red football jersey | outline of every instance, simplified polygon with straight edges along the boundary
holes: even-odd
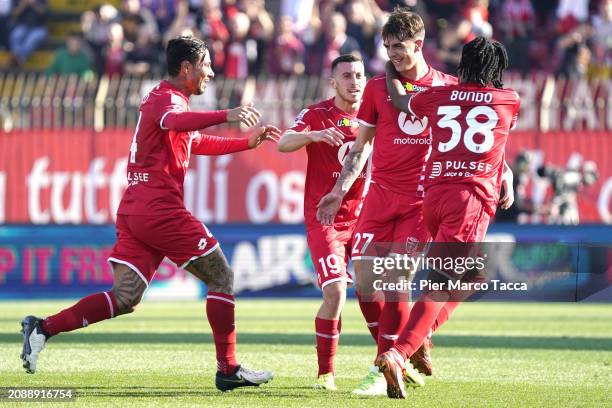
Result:
[[[311,143],[306,146],[308,160],[305,184],[304,203],[304,213],[306,226],[320,223],[316,219],[317,205],[321,198],[333,188],[341,172],[344,159],[349,151],[356,138],[358,127],[355,114],[348,114],[334,105],[334,98],[332,98],[310,106],[299,113],[290,129],[296,132],[304,132],[321,130],[333,127],[345,135],[344,144],[338,148],[323,142]],[[351,222],[357,219],[359,206],[362,200],[364,186],[367,176],[367,170],[364,169],[345,196],[338,212],[335,218],[335,222]]]
[[[430,131],[427,119],[419,119],[403,112],[397,111],[393,106],[387,91],[385,75],[381,74],[369,80],[364,90],[362,101],[357,117],[360,124],[365,126],[376,127],[372,164],[372,181],[396,193],[423,196],[422,175],[427,156],[430,149]],[[415,82],[402,78],[401,80],[408,92],[418,92],[431,87],[457,83],[457,78],[446,74],[429,67],[427,74]]]
[[[430,186],[441,183],[463,183],[471,185],[483,201],[488,212],[494,214],[499,199],[501,178],[503,168],[505,144],[510,130],[515,126],[520,105],[519,95],[513,90],[483,87],[475,84],[459,84],[451,86],[432,88],[414,95],[409,102],[409,110],[417,117],[427,119],[432,129],[432,140],[433,148],[427,164],[425,185],[426,189]]]
[[[161,122],[168,113],[189,111],[189,98],[165,80],[144,97],[139,110],[139,117],[130,150],[127,169],[128,186],[120,203],[117,214],[132,215],[142,215],[165,214],[170,210],[184,208],[183,191],[184,178],[188,167],[192,143],[197,146],[203,136],[199,131],[189,132],[177,132],[162,128]]]

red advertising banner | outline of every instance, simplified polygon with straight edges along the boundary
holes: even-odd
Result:
[[[114,215],[126,183],[125,170],[133,131],[122,129],[98,133],[88,130],[43,130],[16,132],[0,135],[0,223],[39,224],[105,224],[114,222]],[[185,185],[185,199],[187,207],[200,219],[208,223],[301,223],[303,219],[303,197],[306,156],[304,151],[288,154],[277,153],[275,146],[267,144],[258,149],[229,156],[206,157],[193,156]],[[546,208],[554,196],[555,175],[536,176],[536,170],[543,167],[559,169],[559,177],[566,178],[568,183],[578,182],[577,191],[580,222],[612,223],[612,170],[609,159],[612,143],[612,136],[606,131],[565,132],[559,131],[544,133],[518,130],[509,139],[507,161],[512,164],[519,153],[529,152],[529,172],[518,175],[523,182],[520,187],[536,208]],[[583,168],[596,165],[599,177],[593,184],[582,186],[575,174],[581,175]],[[525,218],[524,222],[552,222],[544,214]],[[226,130],[218,134],[240,136],[236,130]]]

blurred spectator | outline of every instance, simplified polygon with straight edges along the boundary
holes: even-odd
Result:
[[[229,41],[230,35],[227,26],[223,20],[223,17],[219,2],[218,0],[206,0],[203,7],[204,18],[201,23],[200,30],[204,39],[207,41],[209,49],[211,53],[211,57],[214,71],[222,72],[225,65],[225,44]]]
[[[265,8],[265,4],[263,0],[241,0],[240,7],[249,18],[250,22],[250,27],[248,33],[249,39],[246,44],[247,48],[247,55],[249,63],[249,74],[254,75],[258,75],[263,71],[265,59],[268,53],[268,48],[274,33],[274,26],[273,19]]]
[[[293,23],[293,27],[296,33],[301,33],[312,27],[311,21],[313,16],[318,14],[318,7],[314,0],[282,0],[281,5],[280,12],[282,16],[291,16]]]
[[[109,27],[109,43],[104,53],[104,73],[110,77],[124,73],[123,72],[123,66],[125,59],[125,53],[123,48],[124,38],[123,29],[120,23],[111,23]]]
[[[247,36],[250,26],[250,21],[247,15],[242,12],[236,12],[231,18],[229,22],[230,40],[226,48],[226,61],[224,71],[224,76],[231,79],[240,78],[245,78],[249,75],[248,68],[247,41]]]
[[[105,4],[95,8],[93,10],[84,12],[81,18],[81,26],[84,37],[89,47],[93,52],[95,70],[99,75],[105,72],[105,58],[104,53],[108,46],[110,38],[110,28],[111,24],[117,21],[119,16],[118,10],[113,6],[109,4]]]
[[[269,70],[271,74],[288,76],[296,74],[300,74],[304,72],[304,64],[302,59],[304,47],[300,39],[294,34],[292,17],[288,15],[284,15],[278,20],[277,27],[277,32],[274,37],[270,58]]]
[[[587,42],[591,35],[593,29],[587,24],[582,24],[573,29],[568,33],[558,39],[557,47],[562,56],[560,65],[556,75],[571,79],[581,79],[586,76],[591,57],[591,53]]]
[[[585,22],[588,18],[589,0],[560,0],[556,11],[558,22],[558,30],[562,33],[566,33],[577,26],[579,24]]]
[[[592,18],[593,34],[592,40],[594,53],[593,58],[593,65],[591,71],[592,76],[602,78],[610,78],[612,74],[612,0],[601,0],[599,3],[598,13]]]
[[[122,7],[122,24],[124,40],[123,39],[124,61],[123,72],[128,74],[141,75],[148,73],[159,74],[159,60],[158,56],[162,50],[158,48],[159,34],[156,20],[152,12],[148,9],[141,7],[140,0],[123,0]]]
[[[125,62],[123,72],[134,75],[142,75],[146,74],[157,75],[161,75],[160,63],[159,58],[160,52],[146,32],[144,32],[139,35],[134,44],[129,44],[129,46],[124,46],[127,50],[125,57]]]
[[[535,18],[534,12],[530,0],[505,0],[500,11],[501,13],[499,27],[503,35],[502,40],[509,54],[510,68],[526,73],[529,67],[528,54],[529,49],[532,39],[532,31],[534,26]]]
[[[19,0],[12,13],[14,27],[10,34],[10,47],[13,57],[15,65],[22,65],[27,59],[47,38],[48,32],[46,25],[48,17],[48,6],[46,0]]]
[[[437,20],[442,19],[449,21],[453,20],[455,16],[459,14],[459,2],[455,0],[429,0],[427,3],[427,10],[431,15],[432,18]]]
[[[360,47],[356,40],[346,34],[346,20],[342,14],[335,12],[324,19],[323,26],[323,31],[316,42],[309,48],[307,58],[307,72],[311,74],[321,74],[327,77],[331,72],[331,62],[337,57],[342,54],[355,54],[361,57],[361,52]]]
[[[438,39],[434,61],[438,60],[439,64],[437,68],[446,73],[451,74],[455,74],[460,60],[463,44],[458,35],[456,27],[448,24],[447,20],[439,20]],[[427,61],[431,61],[428,58]]]
[[[361,47],[362,55],[365,65],[369,65],[369,58],[375,54],[375,32],[377,25],[376,16],[381,14],[375,3],[373,10],[367,0],[351,0],[347,3],[345,14],[347,17],[347,28],[346,32],[348,36],[354,38]]]
[[[196,27],[196,20],[193,15],[189,13],[189,3],[187,0],[183,0],[178,3],[176,15],[174,20],[167,31],[164,33],[163,40],[163,46],[164,50],[169,41],[174,38],[185,35],[198,37],[202,37]]]
[[[164,33],[168,30],[174,19],[178,8],[178,5],[181,0],[140,0],[141,8],[150,10],[153,14],[156,22],[159,33]]]
[[[87,78],[91,78],[93,74],[92,67],[92,60],[89,54],[83,47],[81,35],[79,32],[70,32],[67,37],[66,42],[66,46],[56,51],[53,61],[46,72],[53,74],[76,74]]]
[[[530,186],[531,179],[534,177],[532,169],[536,161],[533,152],[526,150],[516,154],[514,165],[512,165],[513,177],[513,186],[515,194],[515,200],[513,204],[508,210],[496,212],[495,217],[496,221],[510,221],[523,223],[527,222],[531,215],[535,213],[535,207],[531,196],[528,190]]]
[[[159,31],[155,17],[150,9],[140,7],[141,5],[140,0],[123,0],[121,14],[122,23],[126,42],[134,44],[138,41],[139,36],[144,35],[150,40],[152,44],[156,44],[159,40]]]
[[[489,14],[488,8],[489,4],[488,0],[469,0],[467,5],[464,9],[463,14],[463,18],[458,27],[458,33],[460,38],[466,43],[478,36],[483,36],[488,38],[492,37],[493,29],[490,23],[488,22]]]
[[[382,28],[388,19],[389,13],[385,12],[381,12],[380,16],[377,20],[374,39],[374,50],[373,54],[370,59],[368,66],[366,67],[369,74],[370,73],[377,74],[383,72],[385,64],[388,59],[387,53],[383,43],[382,32]]]
[[[9,30],[11,18],[12,0],[0,0],[0,49],[5,48],[9,48]]]

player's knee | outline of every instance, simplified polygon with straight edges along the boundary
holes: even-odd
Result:
[[[223,272],[215,275],[208,283],[208,287],[209,291],[217,292],[227,294],[233,294],[233,285],[234,277],[233,272],[231,268],[226,268]]]
[[[207,285],[209,292],[216,292],[233,295],[233,286],[234,276],[233,271],[229,265],[222,251],[218,248],[216,251],[206,256],[198,258],[188,265],[186,269]]]
[[[343,305],[346,298],[346,284],[343,282],[335,282],[328,285],[323,289],[323,301],[330,306],[336,307],[340,307]]]
[[[114,296],[116,302],[117,308],[117,315],[132,313],[140,302],[144,292],[122,290],[119,286],[119,288],[113,287],[112,292]]]
[[[373,296],[374,292],[375,292],[374,285],[368,282],[358,279],[355,282],[355,291],[362,297],[369,297]]]

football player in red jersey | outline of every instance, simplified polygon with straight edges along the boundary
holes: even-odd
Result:
[[[512,204],[513,198],[504,184],[505,196],[500,200],[500,191],[505,164],[504,151],[509,132],[516,124],[520,101],[518,94],[513,90],[503,88],[502,75],[508,64],[508,57],[501,43],[478,37],[464,46],[458,72],[461,83],[444,87],[434,87],[416,94],[406,95],[392,65],[387,67],[387,83],[394,105],[399,109],[429,121],[431,126],[433,151],[427,162],[425,185],[424,214],[425,224],[434,238],[434,245],[427,257],[473,256],[476,242],[482,241],[499,202],[504,210]],[[392,398],[406,398],[405,384],[423,381],[410,365],[403,364],[418,349],[429,332],[447,320],[457,305],[471,292],[446,289],[426,291],[414,306],[407,323],[394,347],[377,358],[376,363],[387,379],[387,395]],[[432,271],[430,279],[443,283],[452,280],[466,282],[482,282],[482,270],[477,274],[451,270]]]
[[[346,296],[347,285],[352,284],[352,278],[347,270],[352,237],[362,200],[366,176],[364,171],[344,197],[332,225],[323,225],[316,219],[317,203],[333,186],[341,171],[344,158],[355,140],[358,127],[356,117],[366,80],[363,61],[352,55],[341,55],[332,62],[332,75],[330,83],[335,92],[334,97],[309,106],[300,113],[291,128],[284,133],[278,144],[279,152],[291,152],[305,147],[308,157],[304,199],[304,213],[308,244],[313,264],[317,273],[318,283],[323,293],[323,302],[315,318],[316,345],[319,369],[315,388],[331,390],[336,390],[334,379],[334,359],[340,334],[340,319]]]
[[[323,224],[331,225],[345,195],[361,173],[373,144],[371,181],[355,231],[351,255],[355,270],[355,284],[361,309],[371,333],[378,345],[378,354],[387,351],[394,343],[408,318],[410,307],[409,299],[395,293],[385,292],[384,301],[374,288],[377,275],[373,273],[373,257],[412,254],[419,243],[429,242],[431,238],[423,222],[422,205],[423,196],[422,173],[430,147],[430,132],[428,122],[395,109],[388,96],[384,74],[370,78],[365,88],[357,117],[360,124],[359,134],[346,159],[340,176],[331,191],[320,200],[317,217]],[[403,85],[413,93],[433,86],[455,84],[458,79],[429,67],[423,56],[425,30],[423,21],[419,15],[397,7],[381,30],[388,56],[400,73]],[[376,366],[354,392],[360,394],[374,395],[386,392],[386,385]],[[430,375],[432,370],[428,350],[428,341],[413,358],[414,364],[424,373]],[[398,271],[387,271],[396,275]]]
[[[215,343],[217,360],[216,387],[223,391],[244,386],[257,386],[270,380],[273,373],[248,369],[237,364],[235,353],[236,335],[234,319],[233,273],[217,241],[207,228],[185,208],[183,197],[183,182],[189,164],[190,154],[216,155],[233,153],[257,147],[265,140],[278,141],[280,130],[270,125],[258,129],[248,138],[229,138],[204,135],[199,130],[225,122],[241,122],[252,127],[259,120],[260,114],[253,106],[244,106],[229,110],[210,112],[191,112],[189,108],[189,96],[203,94],[207,84],[214,76],[206,43],[193,37],[180,37],[170,41],[166,52],[169,80],[164,80],[144,97],[139,110],[139,117],[130,150],[127,171],[128,186],[123,196],[117,212],[117,240],[108,260],[115,274],[112,290],[91,295],[68,308],[44,319],[28,316],[22,322],[24,341],[22,359],[27,372],[35,373],[38,356],[49,337],[134,311],[153,278],[157,268],[165,256],[207,284],[208,289],[206,312]]]

